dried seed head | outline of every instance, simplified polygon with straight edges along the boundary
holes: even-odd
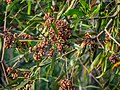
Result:
[[[16,73],[12,73],[11,75],[13,79],[16,79],[19,75]]]
[[[7,70],[7,71],[10,75],[11,72],[13,72],[13,68],[12,67],[8,67]]]
[[[5,2],[8,4],[10,4],[14,1],[12,0],[5,0]]]
[[[114,64],[118,62],[119,60],[120,62],[119,57],[116,57],[118,56],[114,54],[112,55],[111,55],[109,59],[111,63],[112,62]]]
[[[46,19],[50,18],[50,14],[48,13],[49,14],[44,14],[46,15],[42,18],[45,20],[48,20]]]
[[[24,75],[25,79],[29,79],[30,78],[30,74],[32,74],[28,71],[25,71],[21,73]]]
[[[71,80],[65,79],[63,80],[62,80],[59,82],[58,83],[60,86],[59,90],[75,90],[75,88],[74,88],[72,83]]]

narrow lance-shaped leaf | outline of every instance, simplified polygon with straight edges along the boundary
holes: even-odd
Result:
[[[112,70],[113,70],[118,67],[120,66],[120,61],[116,63],[115,63],[112,68]]]
[[[96,67],[99,62],[100,56],[101,58],[102,53],[99,53],[98,55],[92,63],[89,69],[89,73]]]
[[[18,59],[23,57],[24,55],[25,54],[21,54],[17,56],[11,59],[10,58],[10,62],[16,62]],[[8,61],[8,63],[9,63],[9,62]]]
[[[23,87],[31,80],[27,80],[25,81],[24,81],[19,85],[16,87],[15,86],[15,90],[21,89]]]
[[[81,17],[85,15],[83,12],[78,9],[71,9],[65,13],[66,16],[71,15],[71,16],[76,15],[77,16],[81,16]]]
[[[80,2],[80,3],[85,10],[88,9],[89,9],[89,5],[84,1],[86,0],[79,0]]]
[[[30,15],[31,11],[31,0],[26,1],[28,2],[28,15]]]
[[[18,78],[16,79],[11,81],[5,88],[9,88],[7,87],[12,88],[16,85],[18,85],[16,84],[24,79],[22,78]],[[4,88],[4,90],[5,90],[5,89]]]
[[[52,23],[51,25],[55,33],[58,34],[58,31],[55,25],[55,23]]]
[[[20,1],[21,0],[14,0],[10,5],[9,3],[6,11],[8,12],[12,9],[14,5]]]
[[[97,15],[99,12],[100,8],[100,4],[99,4],[92,14],[93,17]]]

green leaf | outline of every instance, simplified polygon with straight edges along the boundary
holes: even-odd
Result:
[[[101,88],[96,86],[91,85],[83,87],[86,88]]]
[[[78,85],[79,89],[80,90],[82,90],[82,88],[80,80],[78,78],[78,82],[79,86]]]
[[[8,6],[6,11],[8,12],[12,10],[11,9],[14,7],[12,6],[16,6],[14,5],[20,1],[21,0],[15,0],[9,5]]]
[[[30,15],[31,11],[31,0],[26,1],[28,2],[28,15]]]
[[[63,7],[59,13],[58,12],[57,19],[59,19],[62,15],[67,6],[67,3],[65,3]]]
[[[94,17],[99,13],[100,7],[100,3],[94,11],[93,10],[92,16]]]
[[[17,86],[17,83],[21,81],[22,80],[24,80],[22,78],[18,78],[16,79],[11,81],[5,88],[9,88],[7,87],[11,88],[15,86],[16,84]]]
[[[80,25],[86,28],[91,28],[91,25],[83,24]]]
[[[52,23],[51,25],[55,33],[58,34],[58,31],[55,25],[55,23]]]
[[[65,13],[65,16],[71,15],[72,16],[76,15],[77,17],[80,16],[80,17],[84,16],[83,12],[79,11],[79,9],[71,9]]]
[[[69,11],[73,6],[76,0],[72,0],[70,5],[65,12],[65,13]]]
[[[80,2],[80,3],[85,10],[90,9],[89,6],[85,1],[86,0],[79,0]]]
[[[20,20],[18,18],[14,17],[14,19],[18,22],[19,26],[23,27],[24,29],[25,27],[21,21],[20,23]]]
[[[19,85],[13,89],[17,90],[20,89],[26,85],[30,80],[26,80],[22,82],[21,81],[20,85]]]
[[[23,54],[19,54],[19,55],[9,60],[11,61],[7,62],[7,63],[12,62],[16,62],[18,59],[23,57],[25,55]]]
[[[104,74],[104,72],[101,72],[103,73],[95,78],[101,78]]]
[[[48,82],[50,81],[45,78],[40,78],[40,80],[45,80],[43,81]]]
[[[95,68],[100,60],[100,56],[101,58],[102,53],[99,53],[95,59],[92,63],[89,69],[89,73]]]
[[[83,48],[81,46],[77,44],[73,44],[74,48],[78,50],[81,50]]]
[[[18,36],[19,37],[21,35],[29,28],[34,24],[36,23],[34,22],[32,23],[25,28]]]

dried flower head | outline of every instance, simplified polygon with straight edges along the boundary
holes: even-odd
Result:
[[[62,80],[59,82],[58,83],[60,86],[59,90],[75,90],[75,88],[74,88],[72,83],[71,80],[67,79],[63,79],[65,80]]]
[[[119,61],[120,61],[119,55],[118,57],[116,54],[112,54],[114,55],[111,55],[109,59],[111,63],[112,62],[114,64],[118,62]]]
[[[70,37],[72,32],[71,31],[70,25],[65,21],[63,20],[57,20],[53,17],[49,15],[51,14],[45,14],[44,18],[43,19],[45,20],[45,24],[47,28],[48,36],[43,38],[43,41],[39,43],[39,44],[35,46],[34,51],[35,51],[33,55],[33,58],[36,60],[38,60],[42,58],[42,56],[48,56],[46,57],[51,58],[55,56],[57,52],[56,51],[58,50],[60,54],[64,53],[65,50],[64,49],[69,46],[69,44],[68,40]],[[56,30],[54,30],[53,26],[54,24],[54,26]],[[55,47],[57,48],[54,48]]]
[[[12,0],[5,0],[5,2],[8,4],[10,4],[14,1]]]

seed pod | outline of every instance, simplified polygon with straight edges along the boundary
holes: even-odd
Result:
[[[109,59],[111,63],[112,62],[114,64],[118,62],[119,61],[120,61],[118,57],[116,57],[118,56],[114,54],[112,55],[111,55]]]
[[[5,0],[5,2],[8,4],[10,4],[14,1],[12,0]]]
[[[63,80],[62,80],[59,82],[58,83],[60,86],[59,90],[75,90],[75,88],[74,88],[72,83],[71,80],[65,79]]]

